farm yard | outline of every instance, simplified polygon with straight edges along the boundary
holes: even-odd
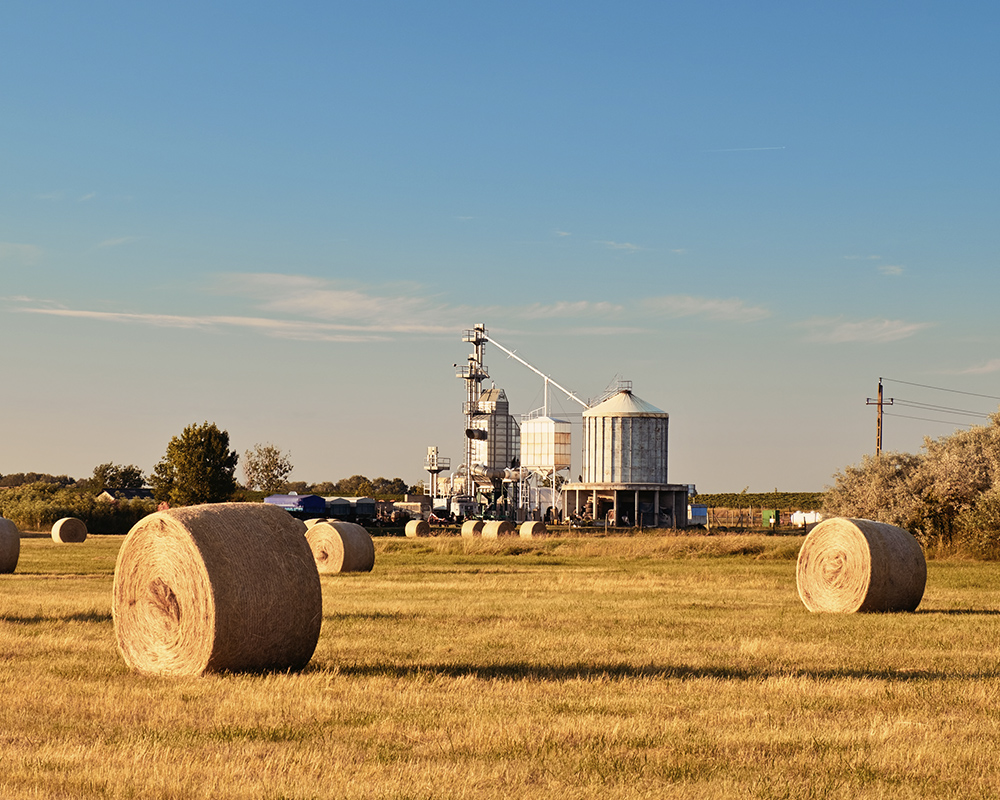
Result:
[[[999,565],[953,558],[929,560],[926,592],[915,614],[809,614],[796,592],[795,563],[802,537],[753,535],[691,536],[651,532],[636,536],[566,536],[533,540],[376,537],[373,572],[322,575],[323,625],[315,655],[300,674],[212,674],[198,678],[153,678],[130,672],[116,649],[110,591],[121,537],[93,535],[81,544],[58,544],[47,534],[23,534],[17,573],[0,576],[0,679],[3,683],[1,796],[5,798],[549,798],[976,798],[1000,794]]]

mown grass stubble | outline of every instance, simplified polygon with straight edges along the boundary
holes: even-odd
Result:
[[[373,574],[324,576],[324,625],[317,651],[306,672],[289,675],[220,675],[169,681],[129,674],[115,649],[109,595],[118,537],[95,537],[79,546],[25,538],[18,573],[4,578],[0,600],[1,792],[4,797],[462,798],[523,797],[989,797],[1000,792],[995,754],[1000,722],[995,640],[1000,596],[992,563],[930,561],[927,594],[915,615],[809,615],[796,597],[793,539],[754,537],[644,537],[498,542],[376,540],[379,551]]]

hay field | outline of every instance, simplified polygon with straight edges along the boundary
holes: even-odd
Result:
[[[794,558],[800,538],[650,536],[551,540],[377,539],[373,572],[323,576],[324,623],[316,653],[303,673],[167,679],[131,674],[117,652],[110,612],[112,576],[120,537],[93,536],[71,548],[40,536],[24,538],[17,573],[0,577],[0,680],[2,684],[0,797],[9,798],[561,798],[981,798],[1000,796],[1000,668],[1000,565],[960,561],[929,561],[926,593],[917,614],[810,615],[796,595]]]

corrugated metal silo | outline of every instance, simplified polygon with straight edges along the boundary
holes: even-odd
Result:
[[[583,483],[667,484],[668,414],[633,395],[630,390],[624,389],[603,402],[583,412],[584,434]]]

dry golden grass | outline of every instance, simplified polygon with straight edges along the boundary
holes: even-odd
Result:
[[[74,550],[78,565],[50,540],[25,538],[18,574],[0,577],[1,797],[206,798],[795,798],[996,797],[1000,791],[994,744],[1000,737],[1000,676],[995,645],[1000,593],[995,564],[932,560],[924,602],[916,614],[820,615],[807,613],[796,595],[794,552],[799,539],[752,537],[644,537],[481,542],[458,539],[380,540],[373,573],[324,576],[324,625],[315,657],[303,673],[166,679],[131,674],[116,651],[110,615],[111,575],[119,539],[95,536]]]

